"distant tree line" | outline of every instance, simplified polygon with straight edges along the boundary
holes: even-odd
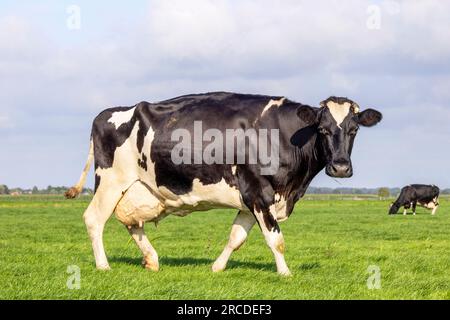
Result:
[[[68,187],[62,186],[52,186],[50,185],[46,188],[40,189],[36,186],[30,189],[16,188],[9,188],[5,185],[0,185],[0,195],[53,195],[64,194],[68,189]],[[81,194],[92,194],[93,190],[89,188],[84,188]]]

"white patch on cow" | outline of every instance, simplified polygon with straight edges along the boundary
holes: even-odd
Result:
[[[241,210],[246,209],[238,189],[227,184],[224,179],[215,184],[211,184],[203,185],[197,177],[193,182],[192,191],[182,195],[177,195],[173,193],[165,187],[159,187],[158,191],[165,199],[165,205],[167,208],[175,214],[177,214],[176,210],[171,210],[170,208],[174,209],[179,208],[183,209],[183,216],[185,212],[207,210],[219,207],[235,208]]]
[[[152,127],[150,127],[145,137],[143,146],[142,151],[147,157],[147,171],[140,167],[140,179],[146,183],[152,190],[157,190],[157,187],[155,173],[155,163],[151,161],[150,153],[152,145],[154,138],[155,132]]]
[[[269,207],[271,211],[276,213],[276,215],[277,221],[282,222],[288,219],[288,217],[286,209],[286,200],[284,196],[279,194],[280,193],[276,193],[274,197],[275,203]]]
[[[108,177],[112,177],[117,183],[124,187],[121,191],[126,191],[135,181],[139,180],[137,160],[139,155],[136,144],[137,138],[137,133],[139,129],[139,122],[137,121],[129,137],[122,146],[116,148],[114,155],[114,160],[111,168],[104,169],[100,168],[96,169],[95,173],[101,177],[101,183],[104,183],[104,179],[108,179]]]
[[[130,121],[134,114],[135,108],[134,106],[133,108],[127,111],[119,111],[113,112],[112,116],[111,117],[108,121],[110,123],[114,124],[116,129],[118,129],[121,125]]]
[[[336,122],[338,127],[342,129],[341,125],[349,113],[350,112],[351,104],[348,102],[342,103],[344,104],[339,104],[335,102],[331,101],[328,101],[326,105],[331,114]]]
[[[231,168],[232,174],[235,175],[236,175],[237,166],[235,165],[234,164]]]
[[[261,119],[264,115],[266,111],[267,112],[270,108],[274,106],[279,107],[282,105],[286,98],[284,97],[279,100],[275,100],[271,99],[267,105],[266,105],[261,114]]]

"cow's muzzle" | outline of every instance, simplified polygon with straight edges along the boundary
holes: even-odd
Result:
[[[344,161],[340,160],[342,161],[333,161],[329,164],[328,164],[326,168],[326,172],[330,177],[343,178],[348,178],[352,176],[353,174],[352,166],[350,162],[348,161]]]

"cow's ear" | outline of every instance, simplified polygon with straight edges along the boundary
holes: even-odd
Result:
[[[358,116],[358,123],[363,126],[367,127],[371,127],[375,125],[381,121],[382,119],[382,115],[379,111],[372,109],[367,109],[357,114],[359,115]]]
[[[311,107],[306,105],[301,105],[297,110],[297,114],[300,119],[308,125],[312,125],[316,123],[317,119],[317,111]]]

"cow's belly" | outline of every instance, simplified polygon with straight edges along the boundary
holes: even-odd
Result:
[[[432,201],[428,203],[418,202],[419,205],[425,208],[430,209],[434,209],[436,206],[434,202],[435,201]]]
[[[167,209],[175,214],[178,212],[201,211],[217,208],[235,208],[240,210],[245,208],[240,193],[238,189],[227,184],[224,179],[215,184],[203,185],[198,179],[194,179],[192,190],[186,194],[178,195],[175,194],[165,187],[158,187],[158,193],[164,200],[164,204]]]
[[[176,195],[163,186],[154,191],[147,185],[137,180],[132,186],[125,191],[123,196],[116,207],[115,212],[117,219],[126,225],[137,225],[146,222],[156,222],[171,214],[180,216],[184,216],[194,211],[203,211],[218,208],[228,208],[245,209],[239,191],[235,188],[230,186],[223,180],[216,184],[205,185],[201,184],[198,180],[194,180],[192,192],[182,195]]]

